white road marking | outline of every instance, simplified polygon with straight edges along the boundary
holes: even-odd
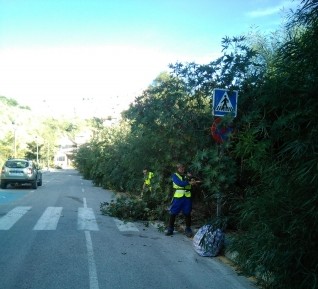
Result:
[[[90,233],[89,231],[85,231],[86,245],[87,249],[88,261],[89,273],[90,289],[99,289],[99,285],[98,280],[96,266],[94,255],[92,242]]]
[[[78,227],[77,225],[78,230],[79,230],[98,231],[100,231],[99,230],[94,213],[92,208],[80,208],[82,207],[78,208]]]
[[[34,227],[33,230],[56,230],[58,222],[60,218],[62,211],[63,208],[61,207],[48,207],[42,215]]]
[[[78,211],[78,229],[81,230],[85,230],[86,246],[87,248],[88,262],[90,289],[99,289],[99,285],[98,280],[96,266],[93,249],[93,246],[91,238],[90,231],[88,230],[95,230],[95,231],[99,230],[96,221],[93,210],[91,208],[87,208],[87,203],[86,198],[83,198],[83,208],[79,208]]]
[[[20,206],[22,207],[17,207],[8,212],[7,214],[0,218],[0,230],[8,230],[25,214],[32,208],[30,207],[24,207]]]
[[[114,220],[117,226],[120,231],[136,231],[138,232],[139,230],[133,223],[129,222],[124,222],[116,218],[114,218]]]
[[[33,230],[56,230],[59,221],[62,214],[63,207],[47,207],[42,215],[33,228]],[[99,231],[99,229],[95,216],[93,209],[87,207],[87,203],[86,198],[83,198],[83,203],[84,207],[78,208],[77,229],[84,231]],[[8,230],[24,215],[33,207],[16,207],[5,215],[0,218],[0,230]],[[130,231],[139,232],[139,230],[134,223],[122,221],[116,218],[114,218],[115,223],[119,231],[125,232],[126,231]]]

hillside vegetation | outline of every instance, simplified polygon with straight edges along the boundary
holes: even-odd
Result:
[[[318,253],[317,249],[318,231],[318,164],[318,104],[317,100],[318,82],[318,2],[313,0],[306,0],[290,18],[284,30],[266,36],[256,32],[232,38],[226,37],[222,41],[223,54],[220,58],[205,65],[190,63],[177,63],[170,66],[170,72],[161,74],[135,101],[123,115],[123,122],[117,127],[105,128],[97,120],[94,125],[96,132],[93,140],[78,151],[75,164],[81,173],[96,184],[108,188],[129,193],[130,197],[111,204],[102,204],[102,209],[111,214],[124,218],[148,220],[154,219],[165,220],[171,192],[170,174],[174,171],[176,162],[185,162],[203,183],[195,189],[194,196],[195,207],[194,218],[202,225],[216,216],[216,201],[221,199],[222,209],[221,223],[227,230],[236,231],[235,238],[230,249],[239,253],[236,261],[245,273],[257,276],[259,283],[266,288],[284,289],[289,288],[301,289],[318,288]],[[214,88],[225,88],[239,91],[238,116],[234,119],[224,117],[223,126],[233,125],[234,131],[229,140],[220,145],[215,143],[209,133],[213,118],[211,114],[211,96]],[[148,166],[155,174],[152,193],[139,198],[142,182],[142,170]]]
[[[65,136],[69,137],[72,140],[78,132],[90,127],[89,122],[77,119],[59,119],[48,117],[39,116],[33,113],[30,107],[26,106],[22,106],[15,100],[4,96],[0,96],[0,166],[7,158],[16,156],[16,157],[36,159],[36,143],[38,143],[40,165],[45,166],[53,166],[54,155],[58,149],[58,142],[60,137]]]

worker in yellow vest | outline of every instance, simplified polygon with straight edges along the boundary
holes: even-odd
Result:
[[[147,191],[151,191],[152,189],[151,184],[153,176],[154,178],[154,173],[148,170],[148,168],[144,168],[143,171],[144,177],[144,181],[142,191],[141,197],[142,195],[143,197],[143,193]]]
[[[179,163],[177,166],[177,172],[172,175],[172,180],[174,193],[173,198],[170,209],[170,215],[169,222],[167,230],[166,235],[169,236],[173,235],[174,227],[175,220],[177,215],[182,211],[185,217],[185,221],[186,225],[185,233],[187,237],[192,238],[193,234],[191,227],[191,217],[192,205],[191,190],[191,186],[195,184],[197,181],[189,179],[191,176],[185,174],[185,166]]]

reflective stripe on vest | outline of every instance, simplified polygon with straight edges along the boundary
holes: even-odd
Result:
[[[151,180],[154,174],[152,172],[148,172],[147,178],[145,179],[144,183],[149,186],[151,184]]]
[[[177,184],[173,182],[173,189],[175,190],[174,197],[175,198],[180,198],[184,196],[187,197],[191,197],[191,186],[190,184],[184,187],[181,187],[177,185]],[[183,180],[182,176],[177,173],[174,174],[177,176],[182,182]]]

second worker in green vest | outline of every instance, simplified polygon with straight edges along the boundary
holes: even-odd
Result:
[[[144,168],[143,171],[144,176],[144,180],[141,196],[143,196],[143,193],[149,191],[151,192],[152,188],[151,185],[152,179],[154,175],[154,173],[150,171],[149,170],[148,168]]]

